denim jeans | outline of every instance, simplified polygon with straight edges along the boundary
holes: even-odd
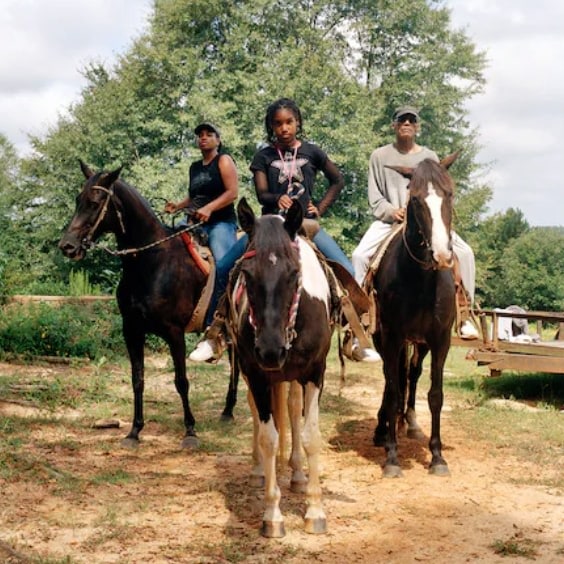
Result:
[[[208,236],[208,243],[216,263],[221,260],[236,242],[237,223],[233,222],[218,222],[210,225],[206,224],[202,225],[202,229]]]
[[[348,270],[352,277],[354,274],[354,269],[352,264],[342,250],[334,240],[327,232],[320,228],[317,234],[313,237],[313,241],[320,251],[326,258],[339,263]]]
[[[244,254],[248,241],[248,236],[245,234],[235,242],[227,252],[223,255],[221,259],[216,260],[216,269],[213,293],[212,294],[206,316],[206,327],[212,323],[214,314],[219,300],[226,290],[228,284],[230,271],[234,266],[237,260]]]

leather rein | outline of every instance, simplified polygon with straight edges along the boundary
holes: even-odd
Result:
[[[91,187],[92,190],[99,190],[106,193],[106,198],[101,208],[101,210],[95,222],[81,242],[81,247],[85,250],[97,247],[107,252],[113,256],[123,256],[144,251],[159,245],[169,240],[180,236],[184,233],[191,231],[203,224],[203,222],[196,223],[163,238],[140,247],[115,250],[110,249],[104,245],[96,244],[93,240],[93,236],[108,212],[110,201],[113,205],[120,225],[122,235],[125,235],[126,231],[122,214],[114,199],[115,194],[113,189],[113,185],[109,188],[97,185]]]

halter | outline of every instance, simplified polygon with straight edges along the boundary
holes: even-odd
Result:
[[[432,258],[432,248],[430,243],[425,236],[421,227],[419,221],[416,216],[416,220],[418,227],[418,232],[421,237],[423,242],[422,246],[424,246],[427,253],[431,253],[431,259],[428,261],[420,259],[416,256],[410,248],[407,239],[406,235],[407,229],[407,220],[404,221],[402,227],[402,240],[405,248],[410,258],[420,265],[426,270],[436,270],[436,267]]]
[[[288,319],[284,330],[285,334],[285,349],[290,350],[292,343],[297,336],[295,328],[300,299],[303,287],[302,282],[302,274],[301,267],[298,276],[298,282],[293,296],[291,305],[288,312]],[[255,333],[255,340],[256,336],[257,326],[251,303],[249,302],[249,322]],[[251,249],[243,255],[242,259],[249,259],[256,256],[256,249]],[[291,243],[298,254],[298,260],[300,255],[299,244],[297,240]],[[241,294],[246,286],[245,278],[243,275],[240,287]]]
[[[120,224],[122,235],[125,235],[126,231],[124,224],[122,215],[114,199],[115,194],[112,186],[109,188],[97,185],[90,187],[94,190],[100,190],[106,193],[107,195],[99,215],[89,231],[82,241],[81,246],[85,250],[95,247],[95,244],[92,239],[94,233],[107,214],[110,200],[112,201]],[[113,256],[123,256],[140,252],[152,248],[192,230],[202,225],[202,221],[189,226],[170,235],[158,240],[140,247],[116,250],[113,250],[103,245],[97,245],[97,247],[107,252]]]

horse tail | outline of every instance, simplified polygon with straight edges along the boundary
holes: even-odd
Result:
[[[283,465],[286,459],[287,445],[287,431],[288,409],[287,402],[289,391],[289,382],[280,382],[272,385],[272,408],[274,421],[279,434],[278,464]]]

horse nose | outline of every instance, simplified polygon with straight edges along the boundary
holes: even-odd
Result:
[[[437,270],[444,270],[452,268],[454,263],[453,258],[453,252],[446,252],[444,253],[435,253],[434,258],[437,265]]]
[[[287,349],[283,346],[262,346],[257,343],[255,346],[255,355],[258,362],[261,367],[266,370],[279,370],[283,368],[287,354]]]
[[[69,258],[75,258],[81,249],[71,242],[64,238],[58,243],[58,247],[65,256]]]

